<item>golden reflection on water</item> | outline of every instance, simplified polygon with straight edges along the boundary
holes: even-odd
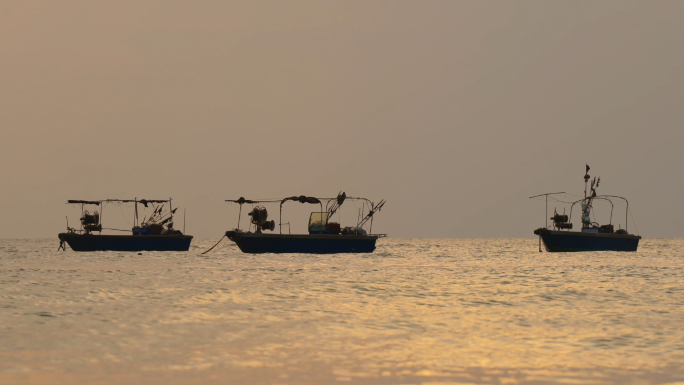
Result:
[[[205,257],[198,254],[213,242],[201,239],[189,253],[54,253],[54,241],[0,241],[0,383],[31,382],[131,383],[144,378],[151,383],[345,383],[383,384],[426,383],[524,384],[559,383],[590,384],[642,383],[666,384],[684,380],[684,256],[684,240],[644,240],[638,253],[590,253],[560,254],[538,253],[534,239],[420,240],[384,239],[373,255],[243,255],[233,245],[224,245]]]

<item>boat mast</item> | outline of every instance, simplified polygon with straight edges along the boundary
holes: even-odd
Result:
[[[586,168],[586,170],[584,178],[585,182],[584,197],[586,200],[587,196],[587,189],[588,181],[590,178],[588,172],[590,169],[590,168],[587,163]]]
[[[583,227],[587,227],[591,224],[590,213],[590,208],[591,198],[587,199],[587,189],[588,181],[590,178],[590,174],[589,176],[588,172],[591,168],[586,163],[586,169],[584,179],[585,180],[584,199],[582,203],[582,214],[581,219]]]
[[[138,216],[137,201],[137,197],[135,197],[134,200],[135,211],[134,226],[138,226]]]

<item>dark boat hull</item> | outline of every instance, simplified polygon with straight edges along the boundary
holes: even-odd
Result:
[[[315,234],[275,234],[253,233],[241,233],[233,231],[227,231],[226,236],[237,244],[241,251],[245,253],[296,253],[319,254],[352,253],[372,253],[375,249],[378,236],[372,235],[337,235]]]
[[[188,235],[91,235],[68,233],[60,233],[59,239],[65,242],[75,251],[188,251],[193,237]]]
[[[545,229],[537,229],[534,233],[540,236],[548,252],[569,252],[592,251],[637,251],[639,241],[641,237],[636,235],[622,234],[595,233],[564,231],[557,231]]]

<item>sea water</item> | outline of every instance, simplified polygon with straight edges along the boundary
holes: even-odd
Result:
[[[246,255],[227,240],[205,256],[200,254],[217,240],[194,240],[190,252],[89,252],[57,251],[58,239],[0,240],[0,383],[71,384],[422,384],[684,384],[684,239],[643,239],[638,252],[539,253],[537,239],[381,239],[374,254],[302,255],[282,254]]]

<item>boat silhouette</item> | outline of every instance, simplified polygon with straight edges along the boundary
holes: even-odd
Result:
[[[384,199],[376,204],[365,198],[353,197],[347,197],[344,192],[340,192],[336,198],[320,198],[301,195],[272,200],[248,200],[242,197],[236,200],[226,200],[240,205],[238,227],[225,233],[226,237],[235,242],[243,253],[300,253],[321,254],[344,253],[371,253],[375,250],[377,238],[386,237],[386,234],[371,234],[374,215],[381,210],[385,203]],[[315,211],[310,214],[308,226],[308,234],[289,234],[289,223],[282,223],[282,207],[287,202],[299,202],[303,204],[316,204],[320,206],[320,211]],[[352,226],[342,227],[339,223],[331,222],[331,218],[346,200],[361,201],[363,207],[356,223]],[[276,225],[274,220],[268,220],[268,210],[262,205],[267,203],[279,204],[279,233],[265,233],[274,231]],[[249,229],[245,230],[240,228],[240,221],[243,204],[257,205],[247,214],[251,217]],[[282,234],[283,226],[288,226],[288,234]],[[365,230],[364,225],[369,225],[369,231]]]
[[[614,195],[598,195],[596,191],[600,183],[600,178],[596,178],[591,182],[590,193],[586,193],[590,177],[589,173],[590,167],[586,164],[584,198],[571,202],[565,202],[557,200],[552,197],[552,201],[570,204],[570,215],[560,214],[554,209],[553,217],[548,217],[548,198],[565,192],[548,193],[537,195],[529,198],[538,198],[544,196],[546,203],[546,227],[535,229],[534,234],[539,236],[539,252],[543,243],[548,252],[604,251],[636,251],[641,236],[631,234],[627,231],[629,208],[629,203],[626,198]],[[605,201],[610,203],[611,207],[609,224],[601,225],[593,220],[594,204],[598,201]],[[614,204],[613,200],[622,200],[626,203],[625,216],[625,228],[615,229],[613,223],[613,214]],[[581,209],[581,231],[571,231],[573,227],[572,218],[573,209],[577,204]],[[548,225],[548,219],[552,219],[552,227]]]
[[[81,206],[80,226],[78,229],[69,227],[67,217],[67,233],[59,233],[60,244],[59,248],[64,250],[67,244],[73,251],[188,251],[193,237],[173,228],[173,218],[177,208],[172,208],[172,200],[149,200],[136,198],[132,200],[110,199],[94,201],[76,200],[69,200],[67,204],[77,204]],[[105,204],[121,205],[127,203],[134,203],[134,225],[132,230],[103,228],[101,222]],[[139,221],[138,210],[138,205],[142,205],[146,208],[152,206],[153,212]],[[103,230],[130,232],[130,234],[102,234]],[[91,206],[95,207],[93,211],[85,210]]]

